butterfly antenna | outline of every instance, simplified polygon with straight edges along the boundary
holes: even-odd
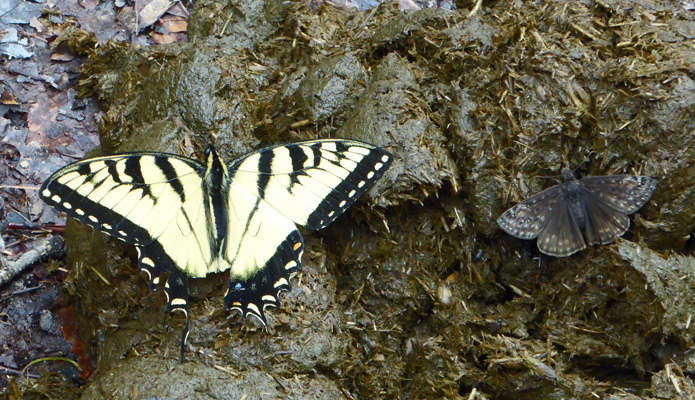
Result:
[[[553,175],[549,176],[545,175],[537,176],[534,178],[548,179],[552,179],[556,181],[558,181],[561,177],[563,175],[559,174],[561,175]]]

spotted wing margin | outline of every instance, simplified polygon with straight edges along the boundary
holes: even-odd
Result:
[[[558,184],[537,194],[521,202],[504,212],[497,220],[498,225],[506,232],[512,236],[522,239],[529,240],[537,237],[548,223],[554,208],[559,202],[563,192]]]
[[[644,206],[651,197],[656,187],[657,183],[656,179],[644,176],[626,175],[613,175],[611,176],[604,176],[586,177],[580,180],[582,187],[595,198],[599,199],[601,203],[625,214],[632,214]]]
[[[288,219],[309,229],[316,230],[328,226],[376,182],[390,166],[392,159],[391,155],[384,150],[359,141],[333,139],[300,142],[286,145],[265,148],[234,163],[229,167],[234,186],[239,187],[260,198]]]
[[[254,315],[267,325],[264,310],[266,306],[279,306],[279,292],[290,289],[289,276],[300,269],[303,241],[295,223],[311,229],[320,229],[331,223],[369,189],[391,165],[391,155],[384,150],[362,142],[347,140],[317,140],[265,148],[232,163],[229,168],[231,179],[229,194],[229,228],[226,242],[223,248],[221,264],[228,263],[231,270],[229,288],[225,300],[228,307],[239,309],[245,315]]]
[[[205,211],[201,177],[205,169],[202,165],[190,159],[171,154],[155,153],[129,153],[82,160],[67,166],[53,174],[41,187],[40,195],[46,203],[96,229],[123,241],[137,246],[141,250],[140,267],[149,272],[152,285],[161,270],[176,268],[191,276],[205,276],[212,259],[208,225]]]
[[[258,197],[232,184],[229,197],[229,225],[227,235],[222,246],[220,265],[220,270],[230,269],[229,289],[225,296],[225,303],[228,309],[239,309],[244,316],[252,315],[258,318],[266,327],[265,307],[279,307],[279,292],[290,290],[290,276],[299,270],[303,251],[303,240],[294,223]]]

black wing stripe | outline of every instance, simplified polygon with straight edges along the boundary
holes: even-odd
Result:
[[[149,186],[145,184],[145,181],[142,172],[140,163],[141,161],[141,157],[138,156],[134,157],[130,157],[125,160],[125,167],[123,173],[130,178],[129,183],[143,190],[143,195],[153,199],[154,200]],[[118,177],[118,174],[113,175]]]
[[[266,151],[261,153],[258,160],[257,171],[258,169],[258,183],[257,181],[258,188],[259,200],[265,197],[265,192],[268,185],[270,181],[273,170],[274,152],[270,151]]]
[[[175,169],[166,157],[155,157],[155,164],[166,178],[166,182],[170,185],[174,192],[178,194],[182,203],[184,203],[186,199],[186,194],[184,190],[183,186]]]
[[[310,146],[313,156],[313,166],[317,168],[320,164],[322,159],[321,147],[322,147],[321,143],[316,143]]]
[[[298,175],[304,175],[303,168],[304,170],[308,158],[307,154],[297,145],[289,145],[288,148],[289,153],[292,163],[292,171],[290,175],[291,184],[288,190],[291,194],[294,186],[300,183]]]

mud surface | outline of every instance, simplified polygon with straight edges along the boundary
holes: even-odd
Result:
[[[86,398],[279,398],[646,399],[687,399],[695,397],[692,318],[695,265],[688,242],[694,230],[695,86],[692,76],[695,11],[676,3],[655,1],[487,2],[470,17],[473,2],[458,1],[459,11],[432,9],[407,14],[391,3],[366,12],[326,5],[264,1],[226,3],[198,0],[188,19],[188,42],[144,47],[104,41],[79,29],[67,30],[59,39],[83,61],[76,93],[98,99],[103,107],[97,152],[152,150],[191,154],[212,141],[228,160],[264,144],[321,137],[354,138],[382,146],[395,155],[393,166],[371,192],[326,230],[305,233],[304,267],[278,309],[269,310],[270,331],[234,312],[225,312],[222,300],[227,280],[222,273],[191,282],[191,331],[185,364],[176,363],[182,317],[165,313],[165,295],[148,291],[146,279],[135,267],[135,250],[73,222],[66,227],[68,275],[60,292],[75,334],[70,341],[84,344],[79,363],[96,368],[83,382],[47,372],[36,380],[10,380],[8,396],[44,397],[67,391]],[[629,232],[613,245],[591,248],[566,259],[539,254],[534,242],[517,240],[502,233],[494,221],[505,209],[555,183],[550,178],[566,167],[576,168],[579,175],[639,174],[656,177],[660,183],[651,201],[634,216]],[[53,146],[45,157],[57,157],[67,144],[48,137]]]

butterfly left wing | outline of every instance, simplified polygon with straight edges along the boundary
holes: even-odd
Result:
[[[580,229],[572,215],[570,209],[570,203],[566,201],[558,201],[549,211],[547,224],[543,228],[538,236],[537,245],[540,251],[545,254],[557,257],[565,257],[587,248]]]
[[[148,274],[150,289],[154,289],[159,282],[161,272],[170,272],[164,287],[169,311],[183,311],[187,316],[181,344],[182,357],[188,330],[188,277],[205,276],[214,257],[210,234],[209,222],[205,212],[205,198],[203,191],[204,166],[196,161],[172,154],[156,153],[128,153],[87,159],[69,165],[56,172],[43,183],[40,194],[46,203],[96,229],[137,247],[139,268]]]
[[[230,266],[229,292],[224,296],[227,307],[238,309],[245,315],[255,315],[267,326],[264,310],[267,306],[279,307],[279,292],[290,290],[290,276],[300,269],[304,242],[295,224],[299,224],[311,229],[320,229],[330,224],[372,186],[390,166],[392,158],[388,152],[368,144],[350,140],[317,140],[265,148],[233,163],[229,168],[231,183],[229,189],[229,227],[220,262]]]
[[[548,223],[551,211],[562,195],[560,187],[556,185],[541,192],[529,198],[524,200],[513,207],[505,211],[497,220],[498,225],[506,232],[512,236],[527,240],[536,238]]]

